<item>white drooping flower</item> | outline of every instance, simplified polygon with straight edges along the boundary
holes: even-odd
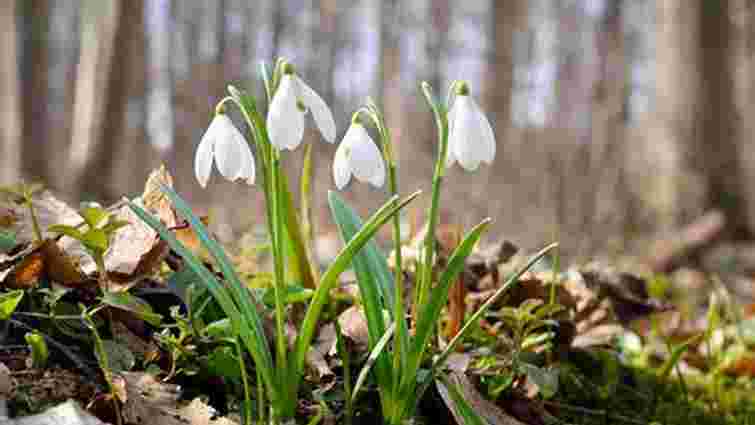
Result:
[[[304,117],[307,111],[311,111],[315,122],[325,140],[332,144],[335,140],[336,134],[336,126],[332,113],[323,99],[297,75],[293,72],[293,68],[288,64],[283,64],[283,75],[271,102],[267,118],[267,130],[271,143],[279,149],[286,149],[293,150],[301,143],[304,131]]]
[[[195,155],[195,175],[201,187],[206,187],[211,173],[213,161],[222,176],[231,181],[241,180],[250,185],[254,183],[255,177],[255,161],[249,145],[244,137],[225,114],[217,113],[202,137]]]
[[[380,150],[360,122],[352,122],[343,139],[337,149],[333,164],[333,174],[336,185],[339,190],[344,188],[350,180],[352,173],[359,181],[368,182],[376,187],[383,187],[386,175],[385,165]]]
[[[455,98],[450,108],[448,116],[449,124],[448,149],[446,163],[450,167],[454,162],[458,162],[462,167],[469,171],[477,170],[481,162],[490,164],[495,156],[496,143],[492,128],[488,120],[474,100],[469,94],[469,90],[465,83],[461,83],[457,88]]]

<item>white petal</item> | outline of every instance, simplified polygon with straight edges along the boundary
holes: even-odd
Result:
[[[241,150],[244,157],[242,160],[242,168],[238,177],[238,178],[243,180],[246,184],[250,185],[254,184],[255,178],[256,167],[255,166],[255,160],[251,150],[249,146],[245,140],[246,149]]]
[[[294,149],[301,143],[304,131],[304,113],[298,108],[296,92],[295,81],[291,75],[285,75],[282,79],[271,103],[267,118],[267,131],[272,144],[279,149]]]
[[[215,145],[215,159],[216,165],[221,175],[230,181],[234,181],[242,177],[247,167],[245,163],[249,156],[246,151],[249,151],[249,147],[243,136],[233,124],[231,120],[224,113],[216,116],[215,120],[219,121]]]
[[[453,131],[450,131],[449,138],[449,149],[451,149],[455,158],[460,164],[464,168],[469,171],[473,171],[477,169],[482,159],[487,154],[487,149],[481,145],[481,137],[482,133],[479,119],[471,103],[469,96],[457,96],[455,103],[456,110],[454,116]]]
[[[491,124],[479,106],[474,100],[470,98],[471,103],[479,121],[482,148],[484,149],[484,155],[481,160],[489,164],[494,160],[496,149],[496,143]]]
[[[195,158],[194,169],[196,178],[200,185],[205,188],[208,182],[211,173],[216,135],[218,126],[217,122],[214,118],[210,125],[203,135],[199,145],[195,154]]]
[[[456,160],[456,159],[453,153],[453,149],[451,147],[449,141],[449,146],[447,150],[446,160],[445,164],[446,168],[448,168],[452,166]]]
[[[379,162],[379,167],[377,171],[369,181],[369,183],[378,188],[382,187],[384,184],[386,175],[385,165],[381,158]]]
[[[335,154],[333,165],[333,174],[334,180],[338,189],[341,190],[347,185],[351,177],[351,172],[348,157],[348,151],[351,147],[346,143],[342,142],[338,147]]]
[[[452,166],[456,160],[454,154],[454,150],[452,141],[455,143],[455,140],[451,140],[454,135],[453,127],[455,126],[456,104],[453,104],[450,108],[447,116],[449,129],[449,136],[447,152],[445,165],[447,168]]]
[[[326,141],[334,144],[336,136],[336,125],[331,111],[324,100],[310,87],[302,80],[297,75],[296,80],[300,89],[299,93],[304,104],[312,113],[313,117],[318,128]]]
[[[385,167],[380,150],[362,125],[354,124],[349,129],[344,137],[344,143],[349,143],[351,148],[349,158],[350,167],[356,178],[364,182],[369,182],[375,186],[381,187],[385,179]]]

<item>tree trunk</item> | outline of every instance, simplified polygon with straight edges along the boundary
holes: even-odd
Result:
[[[586,210],[582,233],[586,235],[596,232],[604,236],[599,239],[584,236],[594,244],[588,252],[596,252],[600,249],[605,249],[608,242],[619,240],[623,235],[623,230],[631,212],[627,207],[630,195],[625,185],[626,171],[625,160],[626,132],[627,124],[626,101],[627,95],[626,52],[623,35],[623,0],[606,0],[606,9],[602,17],[598,18],[595,35],[598,68],[591,90],[592,105],[590,113],[591,117],[590,157],[589,164],[590,181],[594,182],[593,190],[588,190],[590,206]]]
[[[697,119],[699,127],[697,145],[692,145],[691,151],[696,152],[692,161],[692,166],[707,178],[707,207],[720,207],[727,216],[728,229],[733,237],[744,238],[751,236],[753,228],[749,226],[748,220],[747,187],[739,164],[740,150],[739,138],[741,124],[736,106],[734,91],[734,83],[732,22],[730,18],[732,0],[709,1],[703,1],[698,11],[700,32],[699,37],[700,100]]]
[[[143,189],[144,182],[150,171],[158,165],[159,152],[147,136],[148,120],[147,85],[150,80],[147,73],[147,48],[145,17],[145,0],[129,0],[128,7],[123,9],[114,45],[119,46],[119,54],[114,57],[106,109],[105,140],[107,144],[99,153],[101,166],[93,167],[86,173],[94,180],[97,167],[102,169],[104,175],[106,166],[110,171],[112,178],[109,185],[105,187],[103,196],[110,198],[120,198],[126,193],[140,193]],[[163,96],[170,95],[168,90]]]
[[[107,103],[108,86],[110,82],[111,62],[115,48],[114,42],[119,20],[121,1],[103,2],[89,0],[82,3],[82,24],[81,47],[77,74],[71,143],[67,163],[68,174],[66,188],[72,196],[89,195],[82,191],[93,187],[84,179],[89,167],[96,168],[104,174],[98,175],[94,183],[101,183],[110,176],[109,171],[94,162],[98,157],[94,154],[108,148],[104,144],[105,111]]]
[[[645,142],[643,149],[636,150],[632,159],[636,185],[635,191],[643,201],[643,209],[648,212],[648,221],[657,225],[655,230],[670,231],[702,214],[705,208],[706,186],[705,175],[691,166],[691,160],[701,143],[701,135],[695,125],[700,116],[698,109],[701,105],[700,93],[699,42],[699,12],[702,0],[668,0],[656,3],[656,25],[657,25],[655,53],[656,67],[655,110],[649,112],[650,122],[639,126],[649,128],[644,134]]]
[[[5,58],[0,63],[0,185],[16,183],[20,177],[21,157],[21,138],[22,134],[19,89],[20,85],[18,67],[16,16],[17,1],[12,0],[0,2],[0,28],[4,28],[0,37],[0,57]]]
[[[50,152],[50,146],[48,136],[48,71],[49,67],[48,54],[49,20],[49,5],[47,0],[29,0],[22,3],[24,28],[21,32],[25,36],[23,42],[21,66],[23,78],[21,87],[22,93],[21,99],[23,111],[23,138],[26,142],[22,150],[22,166],[24,174],[32,178],[48,181],[52,176],[48,175],[49,160],[54,160],[54,156],[48,156]]]

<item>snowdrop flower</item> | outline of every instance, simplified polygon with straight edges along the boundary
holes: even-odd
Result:
[[[470,97],[468,85],[462,81],[455,89],[455,98],[450,108],[448,116],[449,124],[448,147],[446,163],[450,167],[456,160],[464,168],[469,171],[475,171],[481,162],[491,163],[495,155],[496,143],[491,125],[475,101]]]
[[[213,160],[222,176],[231,181],[241,180],[250,185],[254,183],[255,175],[255,161],[248,143],[232,122],[224,113],[218,111],[201,139],[195,155],[195,175],[199,183],[203,188],[207,185],[211,172]]]
[[[336,185],[339,190],[344,188],[350,180],[352,173],[359,181],[368,182],[376,187],[381,187],[384,183],[386,175],[385,165],[380,150],[356,116],[337,149],[333,164],[333,174]]]
[[[268,134],[273,145],[282,150],[286,149],[293,150],[302,142],[304,128],[304,117],[307,110],[311,111],[316,124],[326,141],[334,143],[336,135],[336,125],[332,114],[329,108],[322,98],[299,77],[294,72],[292,64],[284,63],[282,67],[283,76],[271,102],[267,118],[267,126]]]

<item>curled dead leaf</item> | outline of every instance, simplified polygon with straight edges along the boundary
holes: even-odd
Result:
[[[45,269],[45,256],[41,251],[36,250],[23,258],[10,273],[6,279],[5,286],[12,289],[30,289],[36,286],[40,280],[44,277]]]
[[[351,306],[338,317],[338,323],[342,330],[342,334],[352,340],[356,345],[358,350],[362,351],[366,351],[369,344],[369,336],[366,316],[363,309],[358,306]]]

